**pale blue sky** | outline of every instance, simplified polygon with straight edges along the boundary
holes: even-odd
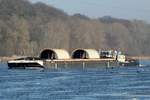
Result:
[[[29,1],[35,2],[39,1],[44,2],[47,4],[51,5],[57,8],[59,8],[64,11],[68,13],[69,14],[79,13],[90,16],[91,17],[100,17],[109,15],[115,17],[129,19],[139,19],[144,20],[150,22],[150,0],[31,0]]]

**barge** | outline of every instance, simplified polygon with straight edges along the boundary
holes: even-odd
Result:
[[[99,68],[104,67],[106,68],[124,66],[139,66],[139,61],[137,60],[133,60],[127,61],[125,56],[120,54],[118,55],[115,54],[109,51],[110,52],[105,51],[105,52],[103,51],[99,53],[99,52],[93,49],[77,49],[72,52],[71,57],[70,55],[66,50],[60,49],[46,49],[42,50],[39,57],[27,57],[19,59],[15,59],[15,60],[8,61],[8,67],[11,68],[28,68],[30,67],[35,68],[37,67],[47,69],[68,69],[77,68],[81,69],[90,68]]]

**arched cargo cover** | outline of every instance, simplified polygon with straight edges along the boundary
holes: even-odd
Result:
[[[51,59],[54,60],[52,59],[61,60],[66,59],[70,59],[70,55],[69,54],[66,50],[60,49],[46,49],[42,50],[42,52],[40,54],[40,58],[43,59]]]
[[[72,56],[73,59],[99,59],[100,57],[99,53],[97,53],[99,52],[93,49],[77,49],[73,51]]]

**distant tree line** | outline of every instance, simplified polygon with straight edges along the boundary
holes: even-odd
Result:
[[[150,24],[140,20],[135,20],[129,21],[129,20],[113,18],[109,16],[105,16],[101,18],[93,19],[86,16],[80,14],[76,14],[71,16],[62,11],[58,9],[42,3],[37,3],[33,4],[26,0],[0,0],[0,56],[24,55],[31,56],[37,56],[42,48],[59,48],[66,49],[70,51],[76,48],[83,48],[106,49],[112,49],[121,50],[125,52],[130,55],[150,55]]]

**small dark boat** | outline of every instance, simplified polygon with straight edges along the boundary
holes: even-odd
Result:
[[[13,60],[7,62],[9,68],[12,69],[16,69],[14,68],[20,69],[33,68],[44,68],[44,64],[42,60],[40,58],[36,57],[23,57],[25,58],[21,58]]]
[[[119,62],[120,66],[139,66],[140,64],[139,65],[139,60],[133,59],[131,59],[124,62],[120,62],[120,64]]]

